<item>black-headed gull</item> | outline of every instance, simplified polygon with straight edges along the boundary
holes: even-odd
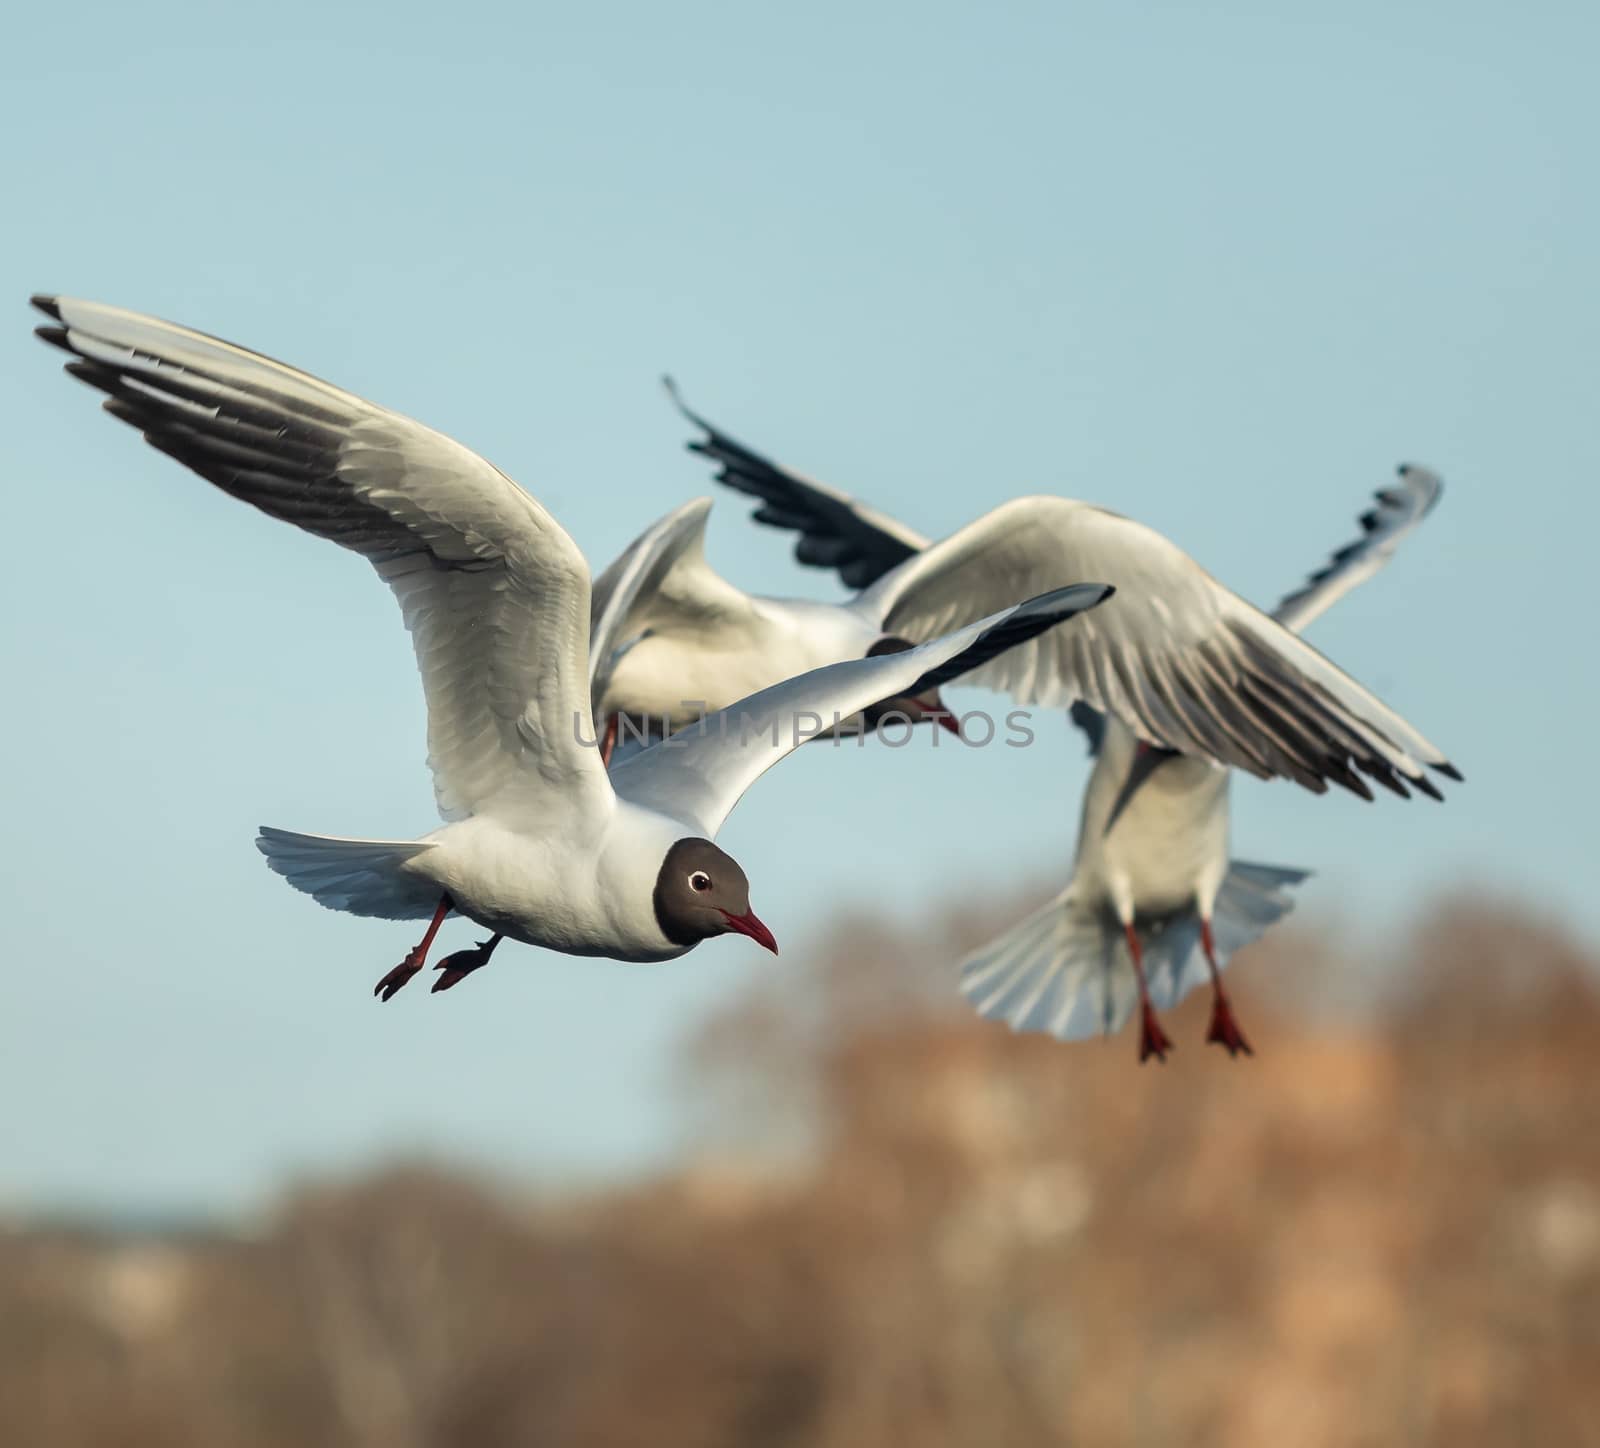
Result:
[[[984,613],[1011,591],[1031,592],[1061,574],[1104,579],[1118,589],[1117,597],[1077,626],[1009,652],[964,680],[1008,692],[1018,703],[1064,707],[1079,700],[1118,717],[1150,744],[1244,770],[1261,778],[1287,777],[1320,794],[1332,783],[1371,799],[1362,773],[1402,796],[1409,786],[1439,798],[1427,770],[1460,779],[1445,755],[1395,712],[1290,630],[1224,587],[1178,547],[1148,527],[1088,503],[1050,496],[1015,498],[936,544],[844,494],[773,463],[688,409],[672,388],[675,403],[706,436],[688,445],[720,465],[719,480],[760,500],[755,520],[800,533],[795,555],[803,563],[832,568],[861,593],[844,605],[810,607],[867,619],[887,634],[916,643]],[[697,622],[664,609],[647,637],[621,664],[653,647],[688,656],[696,650]],[[724,638],[706,670],[749,668],[734,638]],[[771,639],[771,657],[784,657],[784,639]]]
[[[978,607],[1000,578],[1025,579],[1049,557],[1090,569],[1119,587],[1119,596],[1060,647],[1031,645],[964,680],[1009,685],[1022,702],[1068,703],[1095,743],[1096,763],[1085,796],[1077,866],[1066,892],[965,963],[963,986],[986,1013],[1072,1036],[1121,1027],[1136,1003],[1141,1007],[1141,1060],[1171,1048],[1154,1008],[1177,1000],[1203,978],[1193,948],[1200,945],[1214,989],[1210,1039],[1235,1052],[1249,1049],[1220,983],[1221,965],[1292,907],[1284,889],[1305,879],[1305,871],[1227,861],[1227,762],[1261,776],[1281,772],[1320,793],[1330,780],[1370,800],[1371,792],[1350,765],[1405,798],[1409,785],[1438,798],[1419,761],[1456,780],[1461,777],[1439,752],[1298,638],[1298,632],[1348,590],[1377,572],[1436,501],[1441,485],[1431,471],[1407,465],[1361,520],[1364,532],[1267,617],[1233,595],[1158,534],[1090,505],[1052,498],[1017,499],[938,545],[853,498],[768,460],[688,409],[668,383],[675,403],[706,436],[688,446],[719,465],[719,480],[761,501],[755,520],[800,533],[795,555],[802,563],[834,569],[866,599],[909,598],[917,607],[886,612],[886,622],[911,637],[961,618],[953,586],[937,584],[941,574],[972,583]],[[1091,964],[1111,972],[1099,1007],[1093,1001]],[[936,607],[918,599],[919,576],[938,586]],[[1161,925],[1160,945],[1139,938],[1148,920]],[[1310,662],[1297,684],[1274,671]],[[1220,733],[1241,752],[1203,748]],[[1161,655],[1162,629],[1178,655]],[[1244,647],[1217,644],[1219,629]],[[1126,940],[1126,964],[1113,947]]]
[[[1229,773],[1207,762],[1148,749],[1122,722],[1075,704],[1072,716],[1088,734],[1095,762],[1085,793],[1072,876],[1059,895],[962,962],[961,988],[981,1014],[1023,1030],[1040,1030],[1066,1040],[1116,1032],[1141,1008],[1140,1059],[1163,1057],[1171,1044],[1154,1011],[1172,1006],[1209,977],[1213,1004],[1206,1041],[1251,1054],[1219,977],[1233,953],[1254,941],[1293,907],[1286,889],[1305,880],[1307,870],[1229,860]],[[1442,482],[1428,469],[1408,465],[1361,518],[1362,534],[1276,607],[1273,617],[1297,632],[1388,562],[1401,540],[1421,522],[1441,496]]]
[[[489,941],[445,960],[435,990],[482,966],[503,936],[568,953],[643,962],[673,959],[709,937],[736,931],[775,951],[773,935],[752,911],[744,871],[711,841],[747,787],[804,739],[796,719],[854,713],[900,694],[918,695],[1109,596],[1095,584],[1058,590],[919,648],[857,660],[779,683],[607,772],[584,730],[588,726],[590,574],[580,550],[540,504],[478,455],[435,431],[272,360],[195,331],[120,309],[62,298],[34,298],[56,324],[37,329],[41,338],[75,355],[66,370],[108,395],[104,408],[220,489],[276,517],[364,555],[396,594],[413,641],[427,701],[429,757],[444,828],[413,840],[338,839],[263,828],[256,843],[275,871],[326,906],[363,916],[430,921],[421,942],[375,988],[385,1001],[420,969],[441,923],[453,909],[492,931]]]

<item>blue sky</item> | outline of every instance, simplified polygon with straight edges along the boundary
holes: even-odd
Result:
[[[420,696],[393,603],[359,561],[234,505],[106,420],[29,334],[28,292],[54,289],[162,314],[275,354],[461,437],[538,494],[599,564],[658,514],[710,486],[655,382],[670,369],[692,403],[739,436],[938,535],[1018,492],[1053,491],[1097,500],[1162,529],[1245,595],[1267,604],[1347,536],[1366,495],[1403,458],[1444,472],[1445,502],[1391,571],[1318,624],[1313,639],[1448,748],[1468,777],[1445,805],[1354,802],[1246,782],[1236,790],[1235,851],[1318,869],[1302,910],[1354,930],[1379,927],[1437,888],[1492,885],[1600,935],[1585,720],[1598,704],[1589,634],[1600,446],[1591,391],[1600,361],[1600,200],[1592,179],[1600,12],[1582,4],[1393,6],[919,5],[314,6],[289,0],[266,11],[220,6],[58,7],[11,20],[0,73],[11,219],[0,238],[13,324],[0,333],[10,545],[0,584],[11,778],[0,858],[10,982],[0,1026],[0,1085],[9,1103],[0,1203],[243,1206],[290,1172],[344,1170],[383,1152],[427,1148],[548,1181],[665,1161],[682,1136],[669,1065],[683,1030],[744,981],[785,964],[732,940],[659,968],[515,952],[451,996],[373,1003],[370,986],[410,945],[410,928],[335,917],[283,888],[250,847],[256,823],[351,834],[418,834],[433,825]],[[1043,890],[1067,869],[1084,769],[1079,742],[1052,720],[1032,750],[805,750],[753,790],[723,835],[788,952],[834,909],[867,901],[906,918],[938,892]],[[711,521],[712,562],[749,588],[834,596],[724,495]]]

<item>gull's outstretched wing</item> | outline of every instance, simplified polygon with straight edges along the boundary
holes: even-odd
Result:
[[[33,299],[55,324],[37,329],[42,339],[75,355],[66,370],[109,396],[104,408],[215,486],[269,514],[366,556],[397,596],[413,640],[427,700],[429,756],[440,813],[454,819],[499,804],[606,786],[597,751],[578,743],[577,721],[587,734],[589,573],[581,551],[542,506],[484,459],[446,436],[271,359],[192,330],[118,308],[58,297]]]
[[[1439,476],[1423,466],[1404,464],[1397,469],[1398,484],[1376,491],[1375,505],[1359,517],[1363,535],[1335,551],[1328,563],[1310,576],[1305,585],[1286,596],[1273,611],[1273,619],[1298,634],[1341,597],[1379,572],[1392,558],[1399,543],[1423,521],[1442,495],[1443,485]]]
[[[692,825],[711,839],[749,786],[776,762],[836,722],[891,698],[917,696],[1104,601],[1112,591],[1098,584],[1080,584],[1037,597],[914,649],[832,664],[788,679],[707,717],[613,767],[611,782],[619,797]]]
[[[1297,636],[1224,587],[1169,540],[1145,526],[1085,503],[1050,496],[1012,500],[898,566],[861,595],[856,604],[887,632],[914,640],[932,638],[992,610],[1009,595],[1042,589],[1065,577],[1104,579],[1118,589],[1117,597],[1074,628],[1052,632],[1003,654],[968,680],[1008,692],[1020,702],[1062,707],[1079,698],[1116,715],[1149,742],[1266,777],[1285,776],[1320,794],[1331,781],[1370,798],[1358,770],[1403,795],[1408,784],[1437,797],[1426,768],[1458,778],[1446,757],[1411,725]]]
[[[794,554],[799,563],[836,570],[846,586],[861,589],[927,545],[928,539],[854,498],[782,466],[737,441],[689,408],[669,377],[662,381],[678,410],[706,435],[686,445],[720,466],[716,480],[761,501],[752,516],[756,522],[799,533]]]
[[[1354,587],[1371,578],[1389,562],[1399,544],[1427,515],[1442,493],[1442,480],[1428,469],[1412,465],[1399,466],[1399,485],[1377,491],[1376,505],[1361,516],[1362,537],[1336,550],[1329,563],[1312,575],[1307,584],[1286,597],[1273,612],[1274,620],[1297,634]],[[1141,784],[1166,760],[1175,757],[1177,752],[1149,747],[1135,760],[1115,807],[1108,816],[1105,828],[1108,832]],[[1072,719],[1090,737],[1090,755],[1098,754],[1105,725],[1104,716],[1079,700],[1071,706]]]
[[[707,651],[734,653],[762,648],[767,624],[747,595],[717,575],[704,560],[704,532],[713,500],[693,499],[659,520],[630,544],[593,584],[590,644],[590,689],[593,709],[598,710],[617,659],[646,632],[685,635]]]

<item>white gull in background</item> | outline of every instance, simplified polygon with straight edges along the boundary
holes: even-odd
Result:
[[[1229,772],[1204,761],[1148,748],[1122,722],[1076,704],[1072,715],[1088,735],[1095,761],[1085,793],[1073,873],[1061,893],[962,963],[961,988],[983,1016],[1007,1021],[1014,1029],[1046,1031],[1065,1041],[1114,1032],[1140,1007],[1140,1058],[1163,1055],[1172,1046],[1154,1011],[1174,1005],[1209,977],[1213,995],[1207,1041],[1251,1054],[1219,977],[1233,953],[1255,940],[1293,907],[1286,889],[1306,879],[1307,870],[1229,860]],[[1361,520],[1364,533],[1276,608],[1274,615],[1285,627],[1300,631],[1347,592],[1376,573],[1437,502],[1443,485],[1432,471],[1408,464]]]
[[[704,939],[736,931],[775,951],[773,935],[752,911],[744,871],[711,841],[748,786],[799,743],[798,715],[850,715],[901,694],[919,695],[1106,598],[1110,590],[1092,584],[1058,590],[917,648],[843,663],[766,688],[693,732],[644,751],[607,773],[597,749],[580,738],[589,719],[590,574],[580,550],[540,504],[481,457],[441,434],[273,360],[180,326],[112,307],[55,297],[33,299],[55,324],[37,329],[42,339],[75,355],[66,370],[109,396],[104,408],[226,493],[366,557],[396,595],[412,637],[427,703],[429,755],[443,827],[417,840],[340,839],[262,828],[257,844],[273,869],[326,906],[358,915],[430,921],[421,942],[375,988],[386,1001],[419,970],[445,917],[454,910],[490,930],[490,939],[441,963],[437,991],[482,966],[503,937],[564,952],[642,962],[676,958]]]

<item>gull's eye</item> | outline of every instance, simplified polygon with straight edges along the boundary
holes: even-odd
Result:
[[[692,889],[698,892],[708,891],[712,885],[711,877],[704,871],[694,871],[689,878],[689,883]]]

